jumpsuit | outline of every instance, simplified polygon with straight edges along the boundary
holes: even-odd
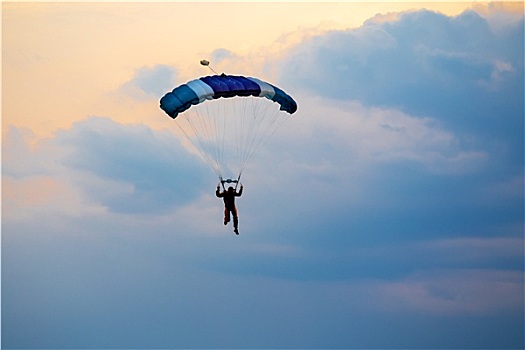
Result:
[[[238,234],[238,217],[237,210],[235,204],[235,197],[240,197],[242,194],[243,188],[241,185],[240,191],[236,192],[231,186],[228,191],[220,192],[220,188],[217,188],[216,192],[216,196],[223,199],[225,205],[224,214],[224,226],[230,221],[230,212],[233,217],[234,231]]]

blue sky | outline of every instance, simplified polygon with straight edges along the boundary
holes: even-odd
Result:
[[[299,27],[280,36],[271,47],[253,48],[249,53],[227,46],[208,46],[204,52],[221,70],[234,72],[252,59],[249,75],[263,76],[293,95],[300,108],[262,150],[245,175],[243,196],[236,201],[240,215],[240,237],[222,225],[222,202],[214,197],[216,175],[187,148],[157,104],[163,93],[193,77],[181,63],[160,60],[144,65],[125,60],[121,65],[132,73],[113,81],[101,72],[97,98],[84,110],[83,96],[63,104],[72,106],[69,122],[49,130],[16,123],[4,113],[2,148],[2,348],[262,348],[524,348],[524,247],[523,148],[524,113],[523,8],[479,4],[453,16],[414,5],[411,11],[385,10],[358,25],[340,25],[328,30]],[[8,39],[2,50],[8,67],[23,52],[12,49]],[[17,64],[35,61],[58,70],[58,62],[36,54]],[[42,117],[63,111],[43,105]],[[17,88],[10,80],[3,83],[7,95]],[[17,107],[6,101],[7,115]],[[3,33],[11,30],[9,18]],[[253,59],[272,51],[265,59]]]

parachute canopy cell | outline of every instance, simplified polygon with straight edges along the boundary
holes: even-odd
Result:
[[[280,110],[293,114],[297,109],[297,105],[293,98],[277,87],[256,78],[249,77],[228,75],[217,75],[202,77],[181,85],[166,94],[160,101],[160,107],[171,117],[175,119],[179,113],[183,112],[191,107],[207,100],[240,96],[245,96],[264,97],[280,105]]]

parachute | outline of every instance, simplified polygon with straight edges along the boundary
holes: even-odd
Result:
[[[297,105],[293,98],[276,86],[256,78],[221,74],[203,77],[190,81],[175,88],[160,99],[160,108],[173,119],[199,154],[212,168],[220,179],[234,176],[238,180],[250,162],[274,133],[286,120],[288,116],[296,112]],[[200,63],[206,65],[210,63],[205,61]]]

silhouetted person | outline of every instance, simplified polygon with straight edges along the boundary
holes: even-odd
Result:
[[[234,232],[238,235],[239,234],[238,229],[238,217],[236,208],[235,203],[235,197],[240,197],[242,194],[243,188],[242,184],[238,193],[234,188],[230,186],[227,191],[220,192],[220,183],[216,190],[216,197],[223,198],[225,206],[224,213],[224,225],[227,225],[230,220],[230,212],[233,217]]]

